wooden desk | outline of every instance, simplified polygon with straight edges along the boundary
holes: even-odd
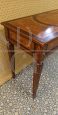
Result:
[[[40,77],[43,65],[44,56],[47,51],[49,51],[55,47],[58,46],[58,26],[57,28],[58,24],[58,10],[53,10],[55,11],[51,11],[43,13],[30,16],[22,18],[9,21],[3,22],[2,21],[2,25],[4,25],[5,29],[6,38],[9,43],[8,46],[8,48],[10,60],[11,65],[12,73],[13,78],[15,78],[15,58],[13,58],[14,54],[14,44],[15,44],[19,47],[23,49],[28,53],[33,56],[34,56],[35,60],[35,68],[33,74],[33,86],[32,90],[33,98],[36,96],[36,92],[37,90]]]

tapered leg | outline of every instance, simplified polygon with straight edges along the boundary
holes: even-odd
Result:
[[[14,45],[13,44],[9,42],[8,49],[9,56],[10,60],[10,64],[12,73],[12,77],[15,78],[15,62],[14,49]]]
[[[36,96],[36,94],[39,82],[42,69],[43,65],[43,56],[42,51],[38,50],[40,51],[36,51],[35,54],[35,66],[33,76],[33,90],[32,88],[33,92],[32,91],[33,94],[33,100]]]

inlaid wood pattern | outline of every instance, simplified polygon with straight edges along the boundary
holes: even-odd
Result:
[[[33,85],[32,94],[34,99],[36,97],[36,93],[38,86],[38,85],[40,78],[41,73],[43,65],[43,64],[45,53],[49,51],[57,46],[58,46],[58,25],[57,27],[58,23],[58,10],[52,10],[54,11],[46,12],[41,14],[37,14],[35,15],[22,18],[14,20],[9,21],[7,22],[3,22],[2,25],[5,25],[3,26],[8,29],[4,29],[8,31],[6,31],[6,37],[7,39],[10,43],[11,49],[10,46],[8,50],[11,50],[9,49],[13,50],[14,53],[14,47],[13,49],[15,42],[17,45],[17,41],[18,43],[19,44],[23,46],[21,47],[23,47],[29,51],[31,52],[32,49],[32,53],[35,59],[35,68],[33,74]],[[18,42],[17,40],[17,32],[19,29],[20,33],[21,34],[18,34]],[[12,69],[13,76],[14,74],[13,78],[15,75],[15,67],[14,69],[14,73]],[[9,52],[10,54],[11,57],[13,55],[12,52],[12,51]],[[16,62],[14,62],[13,65],[15,65],[14,63]]]

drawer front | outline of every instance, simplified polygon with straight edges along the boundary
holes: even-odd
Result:
[[[18,35],[14,32],[13,31],[9,31],[9,33],[10,39],[11,39],[17,42],[17,43],[30,50],[34,50],[34,43],[29,40],[30,39],[25,37],[25,36],[20,35],[16,36]]]
[[[48,43],[48,45],[47,49],[50,50],[58,46],[58,38],[55,38],[54,40]]]

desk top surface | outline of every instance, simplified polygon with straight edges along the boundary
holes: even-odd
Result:
[[[21,18],[9,21],[5,22],[2,22],[2,26],[3,25],[9,28],[10,26],[14,28],[16,28],[16,30],[19,29],[24,31],[22,32],[26,32],[24,33],[30,35],[32,34],[34,38],[35,38],[41,42],[45,42],[44,43],[49,41],[50,40],[54,39],[54,38],[58,37],[58,9],[56,10],[54,10],[42,13],[34,15]]]

